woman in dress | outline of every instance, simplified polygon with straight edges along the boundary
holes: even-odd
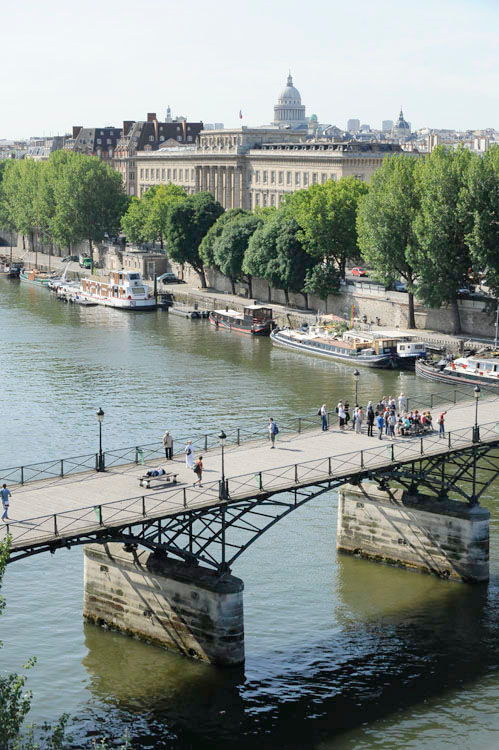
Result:
[[[184,450],[186,457],[186,468],[187,468],[192,470],[194,465],[194,451],[191,440],[188,440],[186,446]]]

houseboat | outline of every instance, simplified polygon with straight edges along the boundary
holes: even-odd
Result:
[[[350,364],[378,368],[397,368],[396,340],[379,338],[368,340],[359,332],[349,331],[341,335],[333,333],[318,324],[302,330],[290,329],[277,329],[271,332],[272,343],[276,345]]]
[[[242,313],[234,310],[230,310],[227,306],[224,310],[215,310],[210,313],[209,317],[210,323],[218,327],[226,328],[234,332],[253,335],[264,336],[268,336],[271,332],[274,326],[274,322],[272,316],[272,309],[256,305],[245,307]]]
[[[25,269],[23,268],[20,272],[19,277],[21,281],[37,286],[47,287],[53,277],[53,274],[40,271],[35,268],[33,269]]]
[[[451,361],[444,359],[434,362],[427,362],[417,359],[415,368],[416,374],[430,380],[447,383],[452,386],[466,384],[493,389],[499,393],[499,351],[487,351],[470,356],[457,358]]]
[[[411,334],[401,334],[396,330],[385,330],[363,331],[347,331],[343,337],[347,339],[351,337],[358,341],[371,342],[377,339],[381,339],[385,341],[385,350],[390,349],[396,356],[396,366],[401,369],[414,369],[416,360],[420,358],[426,359],[426,344]]]
[[[153,310],[156,306],[156,300],[143,283],[140,272],[123,270],[109,274],[109,278],[93,276],[81,279],[80,292],[81,297],[95,302],[99,304],[126,310]]]

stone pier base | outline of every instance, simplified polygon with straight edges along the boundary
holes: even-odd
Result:
[[[193,567],[141,549],[126,553],[120,543],[86,545],[85,550],[84,587],[84,616],[89,620],[170,649],[182,654],[214,664],[226,666],[239,665],[244,662],[243,581],[229,575],[220,580],[214,572],[205,568]]]
[[[438,499],[430,496],[412,495],[402,489],[379,490],[376,485],[366,483],[359,486],[345,485],[339,492],[337,543],[338,550],[376,561],[400,566],[450,579],[471,582],[481,582],[489,580],[489,527],[490,511],[477,506],[471,508],[462,502]]]

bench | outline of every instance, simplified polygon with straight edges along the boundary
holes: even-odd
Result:
[[[156,481],[163,482],[161,481],[170,482],[175,485],[177,482],[178,473],[168,472],[159,476],[150,476],[144,475],[139,478],[139,486],[149,489],[151,488],[151,482]]]

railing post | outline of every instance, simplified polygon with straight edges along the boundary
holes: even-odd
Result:
[[[331,457],[328,457],[328,475],[330,476],[332,474]]]
[[[394,445],[392,442],[391,447],[391,462],[393,463],[395,459],[394,449]]]
[[[60,477],[63,478],[64,476],[64,461],[65,460],[61,459],[60,464],[61,464],[60,473]]]
[[[408,414],[410,412],[409,405],[409,400],[410,402],[409,396],[406,400],[406,410]]]
[[[301,432],[301,417],[298,417],[298,434],[302,433]]]
[[[360,467],[363,468],[364,468],[364,452],[362,449],[360,452]]]
[[[298,468],[297,464],[295,464],[294,469],[294,478],[295,484],[298,483]]]
[[[138,447],[135,447],[135,464],[138,465],[139,461],[139,452]]]
[[[142,516],[145,517],[146,515],[146,509],[145,496],[142,496]]]
[[[186,489],[184,486],[183,491],[183,507],[186,508],[187,506]]]
[[[240,443],[240,428],[237,428],[237,444],[239,447]]]
[[[451,446],[451,432],[448,432],[448,447],[450,450]]]
[[[458,403],[457,402],[457,390],[454,390],[454,404]]]
[[[263,488],[262,473],[261,470],[258,474],[259,485],[259,489],[262,490]]]
[[[95,455],[95,469],[97,473],[99,470],[99,456],[97,452]]]
[[[25,484],[24,483],[24,467],[22,466],[20,467],[21,475],[21,485]]]
[[[205,434],[204,438],[204,450],[205,452],[208,451],[208,436],[209,435]]]
[[[54,535],[58,536],[57,519],[57,515],[55,514],[53,515],[54,525]]]
[[[434,393],[430,394],[430,408],[433,408],[433,394]]]
[[[98,506],[99,518],[99,525],[101,526],[105,525],[103,524],[102,509],[102,505],[100,505]]]
[[[424,441],[422,436],[420,439],[420,454],[423,455],[424,455]]]

